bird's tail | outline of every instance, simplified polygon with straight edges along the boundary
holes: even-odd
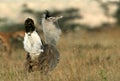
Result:
[[[46,11],[46,12],[43,16],[42,20],[43,34],[44,32],[45,43],[49,44],[56,45],[57,42],[61,34],[61,30],[58,24],[58,21],[56,21],[62,18],[62,16],[54,17],[52,17],[50,16],[48,11]]]

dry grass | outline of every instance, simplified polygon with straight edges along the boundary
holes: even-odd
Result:
[[[61,56],[60,62],[58,65],[50,74],[46,75],[42,75],[38,72],[28,73],[27,74],[24,70],[25,52],[23,48],[18,48],[17,50],[13,49],[13,52],[11,58],[7,58],[5,55],[1,55],[0,58],[0,70],[1,68],[0,75],[0,81],[119,81],[120,79],[120,50],[120,38],[119,36],[120,32],[120,28],[112,28],[110,29],[105,29],[101,31],[95,32],[88,32],[85,30],[80,30],[80,31],[75,33],[71,33],[71,32],[65,35],[62,35],[58,45]]]

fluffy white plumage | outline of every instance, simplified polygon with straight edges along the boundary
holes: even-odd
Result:
[[[27,56],[26,60],[27,60],[25,64],[26,69],[30,72],[34,70],[35,68],[39,70],[41,70],[41,72],[47,73],[55,68],[59,61],[60,54],[59,53],[58,49],[56,48],[56,44],[59,38],[61,33],[61,29],[60,28],[56,26],[55,21],[56,23],[58,19],[63,18],[61,17],[50,17],[48,13],[47,12],[44,16],[44,18],[42,20],[43,30],[45,42],[44,42],[42,46],[42,44],[41,39],[37,32],[36,31],[34,24],[34,21],[32,19],[28,18],[25,22],[25,27],[26,31],[23,43],[24,44],[24,48],[27,52]],[[43,47],[43,50],[42,48]]]
[[[25,50],[30,53],[31,56],[34,56],[39,55],[42,51],[43,53],[43,49],[41,49],[42,45],[41,39],[37,32],[35,31],[34,31],[30,34],[32,35],[30,35],[26,33],[25,32],[24,42],[23,40],[24,48]]]

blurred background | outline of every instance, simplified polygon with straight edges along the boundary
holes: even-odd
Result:
[[[7,31],[7,28],[9,31],[13,31],[20,29],[23,29],[23,25],[24,21],[27,17],[31,17],[35,19],[33,20],[36,20],[36,24],[40,24],[41,18],[42,13],[46,10],[48,10],[52,13],[50,14],[55,16],[58,15],[62,15],[65,17],[60,21],[60,25],[63,31],[67,31],[70,30],[74,31],[77,27],[78,29],[81,28],[94,29],[104,27],[112,27],[118,25],[119,25],[119,17],[120,19],[119,12],[120,12],[119,5],[119,0],[83,0],[85,1],[79,0],[72,1],[70,0],[63,0],[59,1],[55,0],[54,1],[46,0],[35,0],[37,1],[29,0],[30,1],[22,0],[21,1],[15,0],[12,1],[8,0],[0,0],[0,8],[1,12],[0,19],[0,27],[1,31]],[[9,29],[13,28],[10,30]]]
[[[120,69],[119,71],[120,65],[120,51],[119,53],[120,45],[120,0],[65,0],[0,0],[0,62],[2,66],[0,66],[2,72],[0,72],[0,80],[3,81],[36,81],[43,79],[43,81],[97,81],[119,81],[120,79]],[[45,11],[46,10],[50,11],[51,15],[54,16],[63,16],[63,18],[58,21],[59,26],[62,30],[62,34],[60,39],[57,45],[59,49],[61,54],[61,58],[60,62],[58,66],[51,74],[51,76],[47,76],[47,78],[42,76],[38,76],[39,73],[33,73],[28,75],[27,78],[23,71],[24,66],[23,65],[23,60],[25,60],[25,52],[23,48],[23,43],[22,45],[24,34],[24,23],[25,19],[29,17],[34,19],[36,26],[38,31],[42,31],[41,20],[42,15]],[[20,77],[15,77],[18,76]]]

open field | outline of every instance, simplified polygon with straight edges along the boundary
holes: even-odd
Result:
[[[28,73],[28,74],[24,71],[25,53],[24,49],[18,47],[18,49],[13,48],[11,57],[9,58],[5,55],[0,54],[0,81],[119,81],[120,79],[120,34],[120,28],[111,28],[107,29],[107,28],[102,30],[96,31],[90,31],[84,30],[82,29],[76,32],[68,32],[68,34],[62,35],[60,40],[57,46],[58,46],[59,50],[61,54],[60,62],[56,68],[51,72],[47,75],[42,75],[38,72]]]

